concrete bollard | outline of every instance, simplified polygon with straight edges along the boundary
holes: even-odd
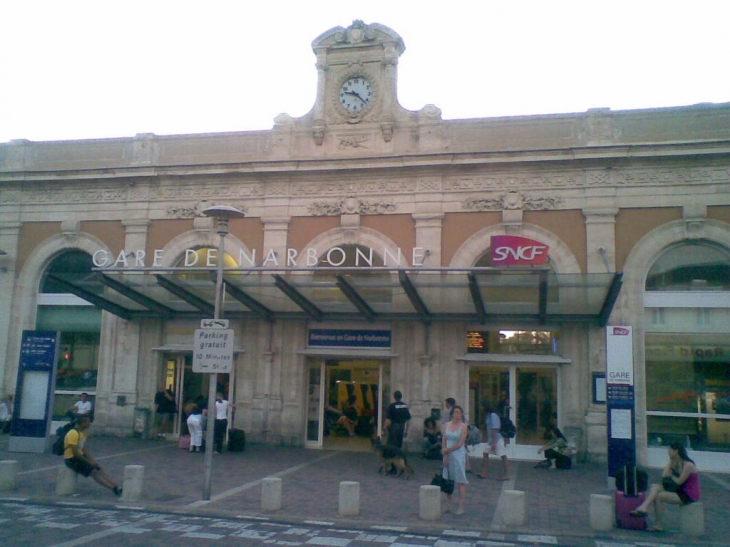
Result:
[[[705,532],[704,506],[702,502],[696,502],[685,505],[680,508],[680,514],[681,530],[684,535],[691,536],[702,536]]]
[[[266,510],[277,511],[281,509],[282,505],[282,478],[268,477],[263,479],[262,486],[261,509]]]
[[[419,499],[420,505],[419,514],[419,518],[423,520],[438,520],[441,515],[441,494],[440,487],[429,485],[422,485],[420,488]]]
[[[590,518],[590,526],[593,530],[600,531],[607,531],[613,529],[615,525],[615,503],[613,497],[607,495],[591,494],[589,510]]]
[[[16,488],[17,484],[17,477],[21,467],[19,462],[15,460],[4,460],[0,462],[0,491],[12,490]]]
[[[123,489],[122,498],[125,501],[136,501],[140,499],[142,495],[144,480],[145,467],[141,465],[126,465],[124,469]]]
[[[339,516],[355,516],[359,515],[360,499],[359,501],[360,486],[359,482],[351,481],[340,481],[339,498]]]
[[[524,491],[510,490],[506,490],[502,492],[503,510],[503,520],[505,525],[510,526],[522,526],[526,524],[526,495]]]
[[[76,492],[78,480],[78,474],[74,471],[64,465],[59,467],[56,486],[56,495],[60,496],[72,494]]]

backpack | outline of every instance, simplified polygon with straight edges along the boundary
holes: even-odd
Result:
[[[513,422],[507,417],[503,417],[505,418],[501,418],[501,423],[500,434],[505,438],[514,438],[516,434],[516,428]]]
[[[65,437],[68,432],[74,427],[74,424],[70,422],[56,429],[56,435],[57,437],[53,444],[51,448],[51,452],[55,455],[62,456],[65,450]]]
[[[469,425],[467,433],[466,444],[468,446],[472,446],[478,444],[482,442],[482,434],[478,427],[474,425]]]

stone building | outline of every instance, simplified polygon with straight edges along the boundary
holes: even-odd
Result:
[[[209,375],[193,371],[193,333],[213,312],[218,239],[215,220],[201,213],[210,206],[228,204],[246,215],[230,221],[226,240],[224,314],[235,334],[234,367],[217,380],[237,406],[235,422],[254,442],[359,450],[382,424],[384,407],[399,389],[410,406],[414,425],[409,448],[418,451],[423,418],[438,414],[445,397],[455,397],[473,421],[484,423],[479,402],[486,398],[514,420],[518,432],[509,447],[511,457],[536,459],[543,429],[553,412],[578,443],[581,454],[597,460],[607,456],[606,366],[608,326],[628,327],[633,353],[636,449],[640,463],[661,465],[668,442],[685,441],[703,470],[720,469],[730,444],[730,103],[631,111],[591,110],[584,113],[444,121],[436,105],[408,112],[397,101],[397,69],[405,42],[387,26],[358,22],[324,32],[312,43],[318,74],[316,104],[302,119],[280,114],[269,131],[51,142],[10,141],[0,147],[0,394],[16,393],[23,330],[60,331],[60,351],[56,367],[54,418],[59,419],[83,390],[93,398],[96,431],[130,436],[141,409],[150,409],[161,381],[175,390],[178,406],[208,391]],[[354,394],[358,411],[354,438],[344,434],[336,419],[343,401]],[[172,437],[185,426],[174,423]]]

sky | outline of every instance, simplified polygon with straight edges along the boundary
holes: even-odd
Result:
[[[619,110],[730,102],[730,71],[726,65],[730,46],[730,0],[449,0],[336,0],[196,0],[0,0],[0,143],[16,139],[36,141],[130,137],[142,133],[165,135],[271,129],[278,113],[303,117],[314,105],[317,75],[311,41],[335,26],[347,27],[356,19],[388,26],[403,38],[406,48],[398,64],[398,101],[404,108],[415,111],[430,103],[441,109],[443,119],[455,119],[582,112],[594,107]]]

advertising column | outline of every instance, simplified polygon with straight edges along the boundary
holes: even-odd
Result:
[[[608,473],[609,477],[615,477],[617,470],[627,464],[636,464],[635,435],[635,411],[632,332],[631,327],[608,326],[607,331],[607,369],[606,373],[607,389],[607,404],[608,460]]]

